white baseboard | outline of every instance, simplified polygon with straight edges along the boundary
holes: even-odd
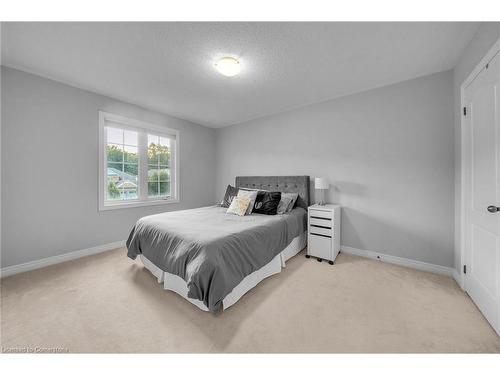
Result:
[[[125,246],[125,241],[118,241],[116,242],[110,243],[67,253],[42,259],[16,265],[1,268],[0,273],[0,277],[5,277],[24,272],[68,261],[103,252],[119,248]]]
[[[463,280],[463,278],[461,274],[455,269],[453,269],[453,271],[452,276],[457,283],[460,287],[462,289],[464,289]]]
[[[450,267],[432,264],[406,258],[383,254],[368,250],[363,250],[347,246],[341,246],[341,252],[348,254],[379,260],[384,262],[398,265],[420,270],[448,276],[452,277],[454,269]]]

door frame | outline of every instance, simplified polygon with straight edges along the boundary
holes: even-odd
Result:
[[[460,162],[460,169],[461,173],[460,182],[461,189],[460,206],[460,233],[459,237],[460,259],[460,268],[458,271],[458,275],[455,275],[455,279],[461,288],[465,291],[465,276],[463,272],[463,267],[465,263],[466,255],[465,234],[466,236],[466,217],[465,202],[467,195],[465,176],[465,170],[466,166],[465,159],[465,149],[466,136],[465,121],[463,113],[465,90],[485,67],[487,63],[495,57],[500,51],[500,37],[488,51],[463,82],[460,87],[460,143],[461,147]]]

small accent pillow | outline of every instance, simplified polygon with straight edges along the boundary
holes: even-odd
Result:
[[[261,214],[272,215],[276,215],[277,211],[281,198],[281,192],[274,192],[260,191],[257,197],[254,205],[253,212]]]
[[[250,198],[250,203],[247,209],[246,215],[250,215],[251,214],[257,197],[258,191],[256,190],[242,190],[240,189],[237,194],[237,197],[245,197]]]
[[[230,205],[232,201],[238,194],[239,189],[230,185],[228,185],[223,199],[220,205],[222,206],[220,207],[224,207],[228,208]]]
[[[250,204],[251,200],[250,198],[246,197],[240,197],[236,196],[232,201],[226,213],[231,214],[239,215],[240,216],[244,216]]]
[[[286,197],[281,197],[277,210],[277,214],[280,215],[281,215],[287,212],[287,210],[291,202],[293,202],[292,198]]]
[[[292,200],[288,206],[285,212],[289,212],[293,209],[298,198],[298,193],[282,193],[281,198],[291,198]]]

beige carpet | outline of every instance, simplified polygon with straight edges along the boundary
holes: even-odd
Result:
[[[1,342],[2,348],[21,347],[67,348],[70,352],[374,352],[500,352],[500,340],[472,302],[450,278],[342,254],[333,267],[299,255],[288,262],[285,271],[262,282],[232,307],[218,315],[203,312],[172,292],[164,291],[149,272],[138,261],[134,262],[126,257],[124,248],[2,279]]]

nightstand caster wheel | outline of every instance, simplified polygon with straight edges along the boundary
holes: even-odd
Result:
[[[308,260],[310,257],[310,255],[305,255],[305,256]]]
[[[335,263],[332,261],[327,262],[330,264],[328,265],[332,265]]]
[[[318,262],[322,262],[322,259],[318,258],[317,259]]]

